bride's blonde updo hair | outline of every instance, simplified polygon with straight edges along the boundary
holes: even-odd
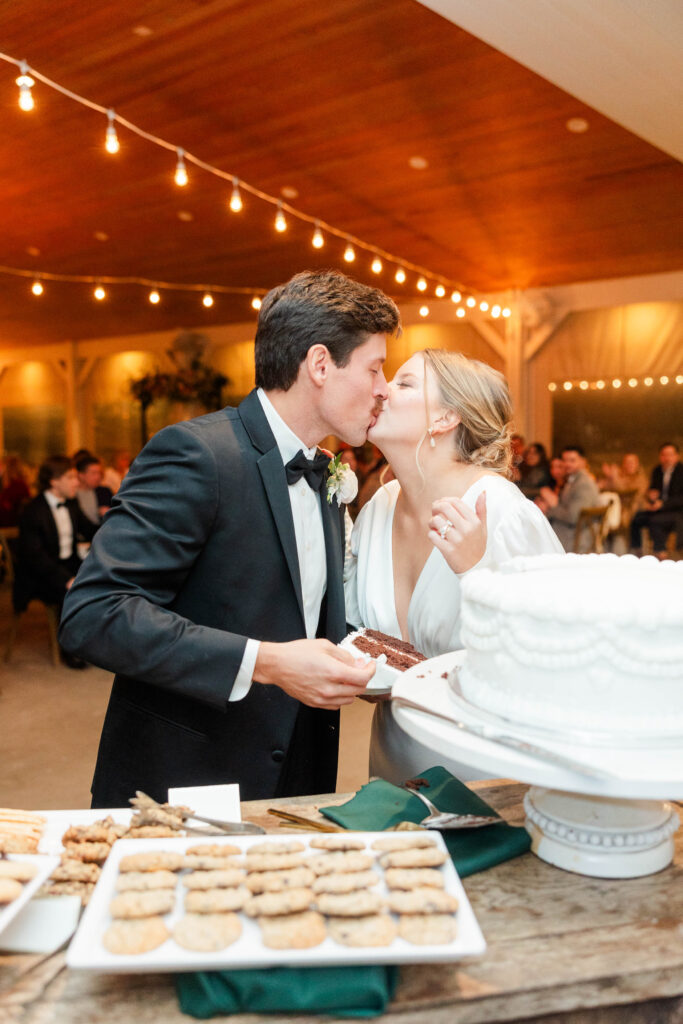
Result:
[[[509,475],[511,460],[511,447],[510,443],[512,408],[508,385],[503,375],[485,363],[468,358],[459,353],[435,349],[424,349],[422,353],[425,363],[425,375],[429,367],[438,381],[440,404],[456,413],[461,421],[453,432],[454,455],[457,461],[477,465],[504,475]],[[429,417],[427,388],[425,386],[425,400]]]

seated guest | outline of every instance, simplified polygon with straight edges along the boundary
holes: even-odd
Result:
[[[122,481],[129,469],[131,464],[131,457],[128,451],[122,450],[115,453],[111,464],[104,469],[102,483],[112,491],[113,495],[117,493]]]
[[[555,456],[550,460],[549,469],[551,480],[550,487],[558,496],[564,485],[566,475],[564,461],[560,456]]]
[[[626,453],[623,457],[619,466],[615,464],[603,464],[601,477],[598,481],[598,485],[601,491],[610,491],[618,494],[621,502],[621,530],[629,529],[633,516],[645,504],[645,494],[648,488],[647,478],[640,464],[638,455],[634,453]]]
[[[647,527],[650,533],[655,556],[661,559],[667,558],[666,545],[668,534],[674,530],[677,532],[677,546],[683,544],[683,465],[679,460],[679,450],[676,444],[667,441],[659,449],[659,465],[653,469],[650,481],[650,488],[646,495],[646,507],[635,514],[631,524],[631,545],[635,553],[642,554],[642,528]]]
[[[599,500],[599,490],[594,480],[585,468],[586,464],[585,453],[579,446],[566,446],[562,452],[565,474],[565,482],[558,496],[550,487],[543,487],[536,502],[546,514],[558,538],[567,552],[573,551],[576,526],[582,509],[586,507],[595,507]]]
[[[2,456],[0,453],[0,528],[17,527],[22,506],[31,498],[29,487],[22,471],[20,460],[14,455]]]
[[[94,525],[99,525],[111,504],[113,496],[112,491],[101,483],[103,474],[101,462],[95,455],[88,453],[78,458],[75,463],[79,484],[77,494],[77,499],[82,511]]]
[[[28,504],[22,513],[19,525],[18,556],[14,587],[14,607],[17,612],[24,611],[31,599],[37,598],[48,604],[57,606],[60,612],[67,591],[71,586],[81,563],[77,550],[78,539],[91,540],[97,528],[82,512],[75,496],[78,486],[78,476],[69,459],[61,454],[49,458],[41,465],[38,476],[41,493]],[[62,651],[62,660],[71,668],[84,668],[87,663]]]
[[[532,500],[541,494],[541,487],[551,487],[553,483],[544,446],[539,443],[531,443],[526,450],[523,461],[519,465],[519,477],[518,485],[525,496]]]

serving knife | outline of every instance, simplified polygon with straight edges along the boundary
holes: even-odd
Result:
[[[618,778],[615,774],[574,759],[547,748],[498,730],[493,726],[467,722],[445,713],[426,708],[419,703],[403,697],[396,697],[391,700],[398,706],[419,711],[426,715],[442,719],[466,733],[518,751],[539,760],[543,760],[556,766],[596,780]]]

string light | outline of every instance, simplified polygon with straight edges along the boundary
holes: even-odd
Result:
[[[178,147],[177,152],[177,160],[174,179],[176,185],[183,187],[187,185],[189,180],[184,160],[184,151]]]
[[[115,112],[111,109],[107,112],[108,124],[106,131],[105,146],[106,151],[111,154],[115,154],[119,152],[120,147],[115,124]]]
[[[229,203],[229,207],[232,212],[239,213],[243,208],[243,203],[239,187],[239,178],[234,177],[232,181],[232,191]]]
[[[485,301],[481,301],[483,302],[480,302],[479,308],[481,312],[487,312],[489,308],[489,303]]]
[[[565,381],[563,385],[563,390],[568,391],[572,390],[573,386],[572,382],[570,381]]]
[[[397,283],[402,284],[406,281],[406,274],[403,268],[399,267],[396,272],[395,279]]]
[[[262,301],[260,297],[254,296],[251,301],[251,305],[254,310],[260,310],[262,305]]]
[[[629,378],[628,383],[629,387],[634,388],[638,385],[638,380],[635,378]]]
[[[380,274],[383,268],[382,261],[377,257],[375,257],[372,262],[371,267],[372,272],[376,274]]]
[[[491,308],[491,314],[492,318],[497,319],[501,316],[501,309],[500,305],[496,304]]]
[[[451,294],[451,302],[457,303],[461,301],[462,297],[460,291],[454,290]]]
[[[438,284],[435,289],[435,295],[440,298],[444,297],[446,293],[446,289],[442,284]]]
[[[665,375],[664,375],[660,377],[660,384],[665,385],[669,384],[669,377]]]
[[[422,277],[417,280],[417,289],[422,292],[426,291],[427,287],[427,281]]]
[[[683,375],[680,374],[676,376],[675,380],[676,384],[683,384]]]
[[[314,233],[312,239],[312,243],[313,247],[317,249],[321,249],[324,245],[324,237],[320,228],[319,222],[316,221],[315,226]]]
[[[103,301],[106,297],[106,291],[101,285],[97,285],[93,292],[94,298],[98,301]]]
[[[346,246],[344,253],[344,260],[349,263],[355,261],[355,252],[349,240]]]
[[[419,311],[419,315],[423,317],[427,317],[428,316],[430,311],[428,306],[424,305],[420,307]]]
[[[20,66],[21,74],[16,78],[16,83],[19,87],[19,105],[20,109],[27,112],[33,110],[35,105],[33,95],[31,91],[36,82],[28,73],[28,66],[26,61],[22,61]]]
[[[281,233],[287,230],[287,222],[283,211],[282,200],[279,200],[277,204],[277,211],[275,221],[275,229]]]
[[[599,391],[604,389],[606,385],[604,380],[598,380],[596,383],[596,387]]]
[[[557,389],[557,384],[554,382],[550,382],[548,385],[548,390],[551,392],[555,392]]]
[[[474,308],[476,304],[476,301],[474,297],[470,295],[466,300],[466,305],[470,308]]]
[[[34,296],[39,296],[43,294],[44,288],[40,280],[36,279],[32,285],[31,290]]]
[[[207,292],[202,299],[202,303],[204,307],[209,308],[214,305],[214,300],[212,295]]]
[[[509,318],[511,315],[511,309],[507,307],[506,307],[502,309],[502,316],[505,318]]]
[[[653,378],[651,377],[646,377],[643,382],[646,387],[648,387],[652,386],[653,382]]]
[[[466,312],[464,308],[463,307],[459,307],[456,311],[456,316],[459,318],[464,318],[466,314]]]
[[[155,305],[160,303],[160,296],[159,292],[155,289],[150,292],[148,298],[151,304]]]
[[[603,391],[610,382],[603,379],[599,379],[592,382],[584,379],[582,380],[566,381],[562,383],[563,389],[568,391],[575,387],[583,391],[594,390]],[[641,383],[646,387],[652,387],[655,382],[655,378],[648,376],[643,378],[631,377],[624,381],[620,378],[614,378],[611,382],[613,389],[617,390],[626,384],[629,388],[636,389]],[[662,386],[669,384],[672,378],[666,375],[662,375],[658,379]],[[555,392],[559,385],[554,381],[547,384],[548,391]],[[683,374],[679,374],[675,379],[677,383],[683,384]]]
[[[621,380],[617,378],[612,381],[612,384],[613,388],[618,389],[620,388],[622,384]]]

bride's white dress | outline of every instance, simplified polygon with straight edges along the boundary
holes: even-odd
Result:
[[[379,489],[368,504],[363,507],[354,526],[345,572],[346,615],[350,624],[372,628],[397,637],[401,636],[395,607],[392,543],[393,516],[400,488],[396,480]],[[494,567],[518,555],[562,553],[563,548],[542,512],[514,484],[500,476],[484,475],[464,493],[462,500],[473,508],[480,493],[486,490],[488,539],[485,555],[470,572],[483,567]],[[435,547],[427,559],[413,592],[408,611],[409,640],[424,655],[432,657],[460,648],[460,593],[462,576],[453,573],[440,552]],[[434,765],[434,753],[407,735],[396,723],[391,713],[390,701],[377,704],[373,720],[370,756],[370,773],[397,784]],[[460,779],[483,778],[481,772],[457,762],[457,749],[452,762],[439,762]]]

